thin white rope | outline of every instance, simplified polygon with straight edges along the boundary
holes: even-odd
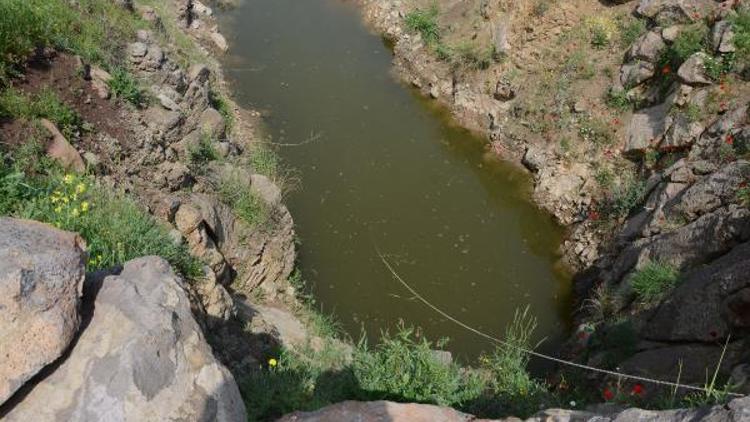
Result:
[[[483,332],[470,326],[450,315],[427,300],[422,296],[404,280],[400,276],[375,245],[376,252],[386,267],[396,280],[420,301],[431,309],[450,321],[471,332],[490,341],[506,347],[513,348],[529,355],[564,365],[577,368],[617,377],[625,379],[629,379],[648,383],[692,390],[707,393],[712,392],[709,388],[696,386],[661,380],[599,368],[562,359],[512,344]],[[723,393],[735,397],[743,397],[743,395],[724,391]]]

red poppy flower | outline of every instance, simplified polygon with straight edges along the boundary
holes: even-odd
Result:
[[[614,398],[614,394],[609,388],[605,388],[602,393],[603,397],[606,401],[612,400]]]
[[[740,188],[744,188],[747,187],[748,183],[747,185],[747,182],[741,182],[739,185]]]
[[[640,384],[636,384],[632,387],[631,392],[631,394],[639,396],[642,396],[645,392],[645,391],[644,387]]]
[[[662,68],[662,74],[666,75],[670,73],[671,71],[671,67],[668,65],[667,65]]]
[[[734,141],[732,134],[728,134],[726,138],[726,143],[729,145],[733,145],[733,139]]]
[[[595,221],[599,219],[599,214],[597,211],[593,210],[591,210],[588,215],[588,218],[591,220]]]

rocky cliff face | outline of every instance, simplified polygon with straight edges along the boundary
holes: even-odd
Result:
[[[567,262],[580,271],[575,288],[578,327],[569,347],[570,356],[600,367],[609,367],[652,377],[702,385],[720,362],[718,373],[743,393],[748,391],[748,287],[745,274],[750,232],[747,192],[748,93],[747,68],[735,43],[737,15],[748,13],[741,2],[689,1],[545,2],[511,2],[499,0],[416,2],[361,0],[364,18],[373,28],[394,43],[394,67],[398,76],[449,108],[461,125],[487,135],[488,148],[527,167],[535,176],[534,200],[572,230],[563,247]],[[435,33],[426,39],[418,24],[409,21],[419,12]],[[603,379],[600,383],[615,385],[618,381]],[[495,52],[482,57],[481,51]]]

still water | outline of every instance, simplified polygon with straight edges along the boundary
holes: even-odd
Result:
[[[325,312],[335,314],[351,337],[358,338],[363,329],[374,338],[381,330],[394,328],[400,320],[420,327],[429,338],[450,337],[448,348],[462,360],[470,360],[493,346],[444,319],[414,299],[394,280],[376,254],[376,247],[389,256],[401,276],[431,302],[468,324],[493,334],[501,334],[517,308],[529,305],[538,319],[537,338],[547,337],[543,350],[553,347],[566,330],[568,278],[556,269],[557,251],[563,232],[549,217],[535,208],[529,201],[530,179],[525,173],[488,155],[485,142],[451,124],[447,114],[390,76],[391,52],[381,38],[366,31],[354,7],[339,0],[245,0],[239,7],[222,13],[219,20],[232,45],[224,64],[237,101],[243,105],[268,111],[267,125],[275,143],[297,144],[317,134],[315,141],[279,149],[284,164],[296,170],[302,183],[286,198],[300,238],[300,269]]]

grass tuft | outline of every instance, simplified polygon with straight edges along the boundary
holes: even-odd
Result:
[[[434,5],[427,9],[417,9],[408,13],[407,14],[404,19],[405,24],[411,31],[419,33],[427,45],[433,45],[440,40],[440,32],[437,20],[439,13],[438,5]]]
[[[671,265],[656,261],[657,262],[650,262],[631,276],[630,281],[633,290],[638,298],[643,302],[648,304],[657,302],[676,286],[678,282],[678,271]]]

